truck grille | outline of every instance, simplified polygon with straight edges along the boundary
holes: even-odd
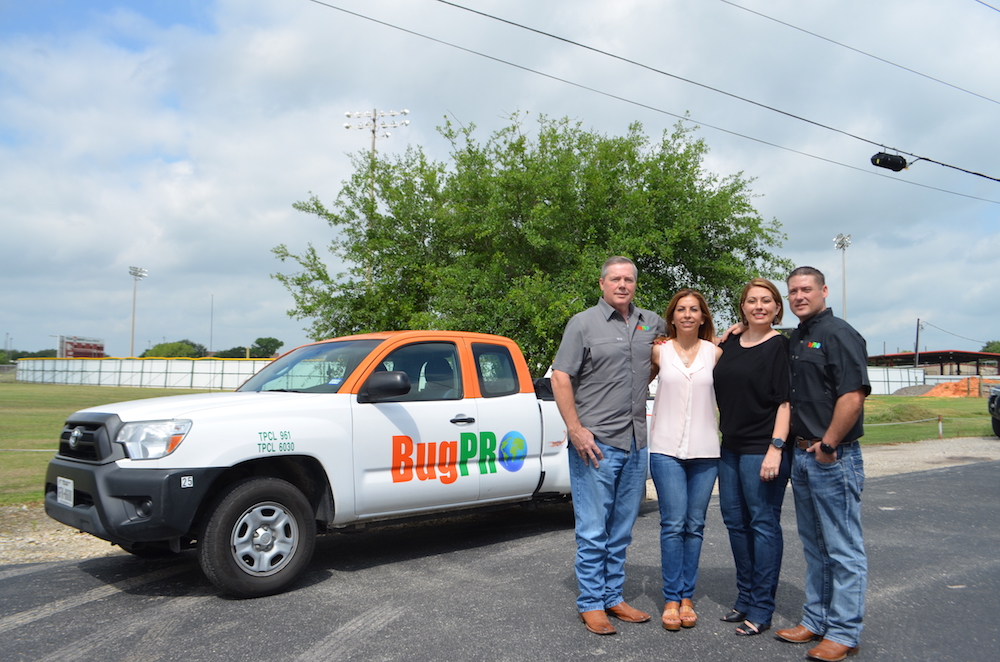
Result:
[[[110,461],[124,457],[124,450],[117,444],[112,443],[114,437],[121,426],[121,422],[116,415],[100,414],[79,414],[75,417],[67,420],[61,433],[58,454],[63,457],[90,462]]]

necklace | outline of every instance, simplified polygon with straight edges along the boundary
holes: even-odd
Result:
[[[697,349],[699,345],[697,342],[690,347],[686,348],[682,346],[679,342],[675,341],[675,351],[681,359],[685,367],[689,367],[697,355]]]

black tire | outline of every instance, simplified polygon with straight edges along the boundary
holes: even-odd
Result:
[[[995,418],[991,418],[992,426],[993,431],[996,436],[1000,437],[1000,419]]]
[[[274,594],[283,591],[299,577],[311,560],[315,548],[316,524],[312,509],[301,491],[286,481],[274,478],[252,478],[234,485],[216,499],[209,512],[198,542],[198,558],[203,571],[210,581],[223,591],[236,597],[249,598]]]

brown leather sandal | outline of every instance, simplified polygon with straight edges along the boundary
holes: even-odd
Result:
[[[691,599],[682,599],[680,604],[679,615],[680,622],[682,627],[689,628],[693,627],[696,625],[698,618],[693,608],[693,604]]]
[[[667,602],[665,605],[662,617],[662,623],[665,630],[672,631],[679,631],[682,624],[679,614],[679,604],[676,602]]]

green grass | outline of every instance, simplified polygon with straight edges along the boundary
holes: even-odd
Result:
[[[100,387],[22,383],[2,381],[0,385],[0,481],[0,505],[36,502],[43,498],[44,478],[48,463],[55,453],[64,421],[72,413],[85,408],[122,401],[184,394],[210,392],[201,390]]]
[[[38,502],[43,498],[44,478],[47,465],[58,447],[58,438],[65,419],[74,412],[84,408],[121,401],[194,393],[211,392],[173,389],[125,388],[36,384],[0,381],[0,450],[0,485],[0,505]],[[937,415],[944,417],[944,435],[948,437],[969,436],[992,436],[991,424],[986,409],[986,400],[981,398],[953,398],[873,396],[866,400],[865,444],[877,444],[909,442],[938,437]],[[932,422],[882,426],[875,424],[917,420],[932,417]]]
[[[866,444],[879,444],[907,442],[939,438],[937,416],[943,418],[943,434],[945,438],[993,436],[992,429],[985,398],[965,397],[959,398],[915,396],[872,396],[865,401],[865,435],[861,441]],[[909,422],[928,418],[935,419],[929,422],[913,423]],[[901,423],[892,425],[880,425],[885,423]]]

